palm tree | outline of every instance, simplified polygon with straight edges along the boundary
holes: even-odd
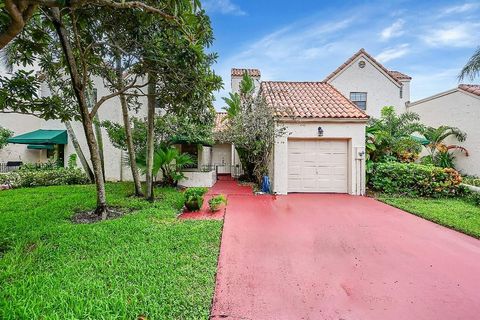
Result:
[[[423,132],[424,126],[419,122],[420,118],[416,113],[408,112],[397,115],[393,107],[383,107],[380,119],[372,119],[367,129],[367,146],[368,158],[374,162],[384,160],[388,158],[396,158],[398,161],[405,153],[416,154],[421,150],[421,144],[411,136],[417,132]]]
[[[480,74],[480,47],[479,47],[472,56],[462,70],[459,76],[459,80],[463,80],[467,77],[471,79],[472,80],[479,76]]]
[[[429,142],[426,147],[430,154],[422,159],[423,162],[432,163],[438,166],[445,167],[454,167],[454,163],[455,157],[448,150],[458,150],[464,152],[467,157],[469,152],[463,147],[456,145],[446,145],[445,140],[450,137],[456,138],[460,142],[466,141],[466,133],[455,127],[445,126],[441,126],[437,128],[431,127],[427,127],[423,133],[425,137]]]
[[[154,178],[158,175],[161,170],[162,174],[162,185],[167,186],[176,186],[179,180],[183,179],[184,176],[181,170],[189,165],[194,163],[193,159],[187,154],[182,154],[177,148],[170,146],[166,147],[162,147],[155,149],[154,153],[152,174]],[[140,170],[144,173],[147,171],[147,167],[146,154],[142,153],[137,156],[137,164]]]

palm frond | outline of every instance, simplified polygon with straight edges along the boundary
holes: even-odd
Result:
[[[460,73],[458,77],[459,81],[464,80],[462,79],[468,78],[471,80],[473,80],[480,75],[480,47],[476,49],[476,50],[465,66],[463,68]]]

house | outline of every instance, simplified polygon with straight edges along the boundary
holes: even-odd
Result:
[[[394,106],[397,114],[406,112],[406,105],[410,99],[410,82],[412,78],[398,71],[389,70],[380,63],[362,48],[325,78],[324,82],[329,83],[363,110],[370,116],[374,118],[380,118],[381,110],[384,106]]]
[[[365,194],[365,131],[368,115],[347,98],[332,85],[326,82],[298,82],[260,81],[261,72],[256,69],[234,69],[232,71],[232,89],[238,91],[242,75],[246,73],[254,78],[258,92],[265,100],[268,105],[275,110],[280,119],[278,125],[286,128],[286,135],[276,138],[273,155],[270,166],[270,176],[273,192],[280,194],[303,192],[346,193],[357,195]]]
[[[467,133],[467,140],[460,145],[468,150],[469,156],[458,153],[456,154],[456,166],[462,173],[471,175],[480,176],[480,85],[472,85],[462,84],[455,88],[408,104],[407,110],[419,114],[422,122],[428,126],[437,127],[443,125],[456,127]],[[448,144],[458,144],[458,140],[453,139],[445,141]]]

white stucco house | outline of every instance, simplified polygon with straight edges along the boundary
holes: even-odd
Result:
[[[468,157],[461,153],[455,154],[456,158],[456,166],[462,173],[470,175],[480,176],[480,85],[471,85],[461,84],[456,88],[413,102],[408,104],[407,109],[420,115],[422,123],[428,126],[437,127],[443,125],[457,127],[466,133],[467,137],[466,141],[459,144],[468,150],[469,155]],[[451,139],[445,143],[452,144],[458,144],[458,141]]]
[[[371,117],[376,118],[380,118],[381,109],[385,106],[394,106],[397,113],[402,113],[406,111],[406,106],[410,99],[410,82],[412,78],[398,71],[389,70],[368,53],[362,48],[323,80],[332,85],[364,111]]]

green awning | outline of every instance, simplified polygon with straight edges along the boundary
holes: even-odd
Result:
[[[27,146],[27,149],[40,150],[52,150],[54,149],[54,145],[50,145],[36,144],[31,144]]]
[[[67,144],[68,140],[67,130],[38,130],[16,136],[8,139],[7,141],[8,143],[19,144],[39,145],[62,144]]]
[[[429,140],[423,137],[421,137],[413,136],[412,134],[411,138],[416,141],[420,143],[425,146],[426,144],[427,146],[430,142]]]

